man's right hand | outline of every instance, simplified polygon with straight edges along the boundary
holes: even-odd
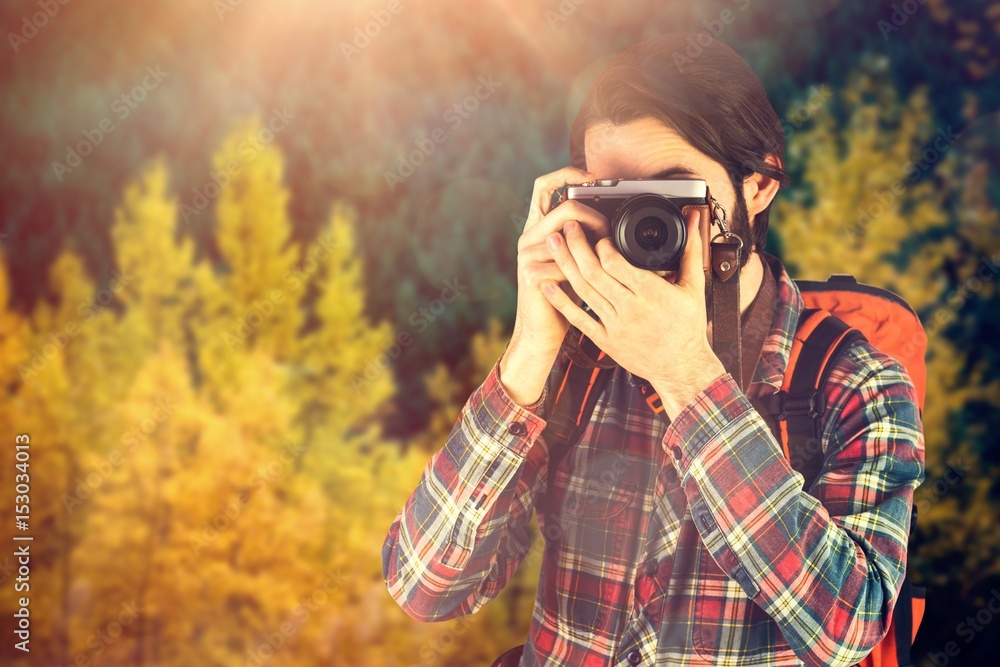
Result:
[[[554,308],[540,291],[540,283],[548,278],[564,285],[579,305],[580,299],[574,295],[564,275],[554,261],[547,240],[550,235],[558,234],[563,243],[561,230],[567,221],[576,220],[586,232],[592,243],[610,234],[608,220],[595,210],[576,201],[567,201],[552,209],[551,202],[553,194],[567,184],[578,184],[595,180],[597,175],[571,167],[566,167],[536,179],[525,226],[518,243],[517,273],[518,285],[516,316],[512,338],[500,363],[500,375],[504,386],[516,404],[527,406],[537,401],[569,327],[567,320]]]

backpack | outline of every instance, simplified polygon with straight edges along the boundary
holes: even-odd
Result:
[[[858,339],[867,339],[874,347],[903,364],[917,389],[919,411],[922,418],[926,387],[926,335],[917,315],[904,299],[887,290],[857,282],[852,275],[835,274],[825,281],[795,280],[805,305],[798,322],[781,391],[770,396],[749,399],[775,435],[792,467],[805,477],[803,488],[808,492],[823,466],[820,428],[825,409],[823,388],[838,357]],[[571,355],[557,392],[554,405],[545,430],[555,445],[550,447],[549,485],[559,461],[581,426],[587,423],[613,368],[604,352],[574,328],[570,330],[575,348],[588,356],[589,364],[580,355]],[[863,667],[912,667],[911,649],[924,614],[926,589],[913,585],[907,571],[885,637],[859,665]],[[648,384],[638,384],[652,412],[663,412],[662,402]],[[522,646],[504,653],[493,665],[516,665]],[[917,514],[915,503],[911,512],[910,535],[914,530]]]

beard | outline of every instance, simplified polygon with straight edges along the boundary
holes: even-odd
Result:
[[[735,205],[729,223],[730,230],[739,236],[743,241],[743,246],[740,252],[739,264],[740,270],[745,266],[753,250],[752,246],[753,234],[749,219],[748,211],[741,185],[734,188],[735,192]]]

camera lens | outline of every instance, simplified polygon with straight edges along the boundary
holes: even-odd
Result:
[[[660,218],[649,216],[637,222],[635,234],[638,245],[646,250],[654,250],[661,246],[666,239],[667,234],[663,226],[663,222]]]
[[[680,210],[669,198],[653,194],[641,194],[625,200],[617,211],[612,221],[612,237],[618,249],[629,262],[638,267],[653,270],[672,270],[678,268],[680,256],[686,243],[686,230]]]

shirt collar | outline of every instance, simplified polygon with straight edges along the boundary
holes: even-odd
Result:
[[[754,395],[765,395],[780,390],[790,354],[792,342],[800,314],[804,307],[799,288],[790,277],[779,259],[771,254],[761,251],[759,254],[762,261],[768,262],[777,285],[775,309],[770,328],[765,338],[760,359],[753,378],[753,384],[771,385],[773,392],[764,387],[752,388],[748,391]]]

